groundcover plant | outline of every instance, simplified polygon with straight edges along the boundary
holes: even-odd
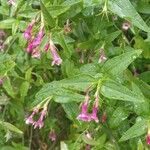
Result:
[[[150,0],[1,0],[0,3],[0,150],[146,150],[150,149],[150,45]]]

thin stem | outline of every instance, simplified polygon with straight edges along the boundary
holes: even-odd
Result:
[[[29,148],[30,150],[32,145],[32,141],[33,133],[32,126],[31,125],[30,134],[29,144]]]

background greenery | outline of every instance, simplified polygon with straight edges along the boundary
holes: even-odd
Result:
[[[91,150],[140,150],[149,149],[146,143],[146,136],[150,123],[150,64],[150,0],[50,0],[45,0],[41,1],[35,0],[15,0],[15,5],[10,5],[7,0],[0,0],[0,29],[4,31],[6,35],[1,39],[4,48],[0,50],[0,78],[4,81],[0,88],[0,149],[5,150],[16,150],[39,149],[44,150],[48,149],[75,150],[85,149],[87,145],[91,145]],[[60,66],[51,66],[51,54],[42,52],[41,59],[35,59],[28,55],[26,51],[27,42],[23,37],[23,32],[34,17],[41,13],[43,13],[46,33],[39,50],[42,51],[50,33],[58,49],[63,62]],[[84,91],[91,85],[96,85],[101,80],[99,115],[100,121],[104,112],[106,113],[107,119],[105,123],[83,122],[77,120],[76,118],[80,112],[79,105],[84,99]],[[52,96],[48,109],[48,114],[44,122],[45,126],[41,129],[34,129],[30,126],[26,125],[24,120],[31,112],[34,107],[49,96]],[[99,57],[99,50],[103,45],[108,60],[104,63],[98,63]],[[56,141],[52,142],[48,137],[49,132],[53,129],[56,133]],[[131,23],[130,29],[126,31],[122,29],[122,24],[127,21]],[[65,33],[64,26],[68,18],[70,31]],[[95,86],[94,86],[90,93],[92,103],[94,100],[94,96]],[[36,24],[35,32],[39,31],[39,24]],[[87,133],[90,133],[92,138],[87,138]]]

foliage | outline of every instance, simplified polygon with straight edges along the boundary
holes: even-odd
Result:
[[[150,135],[150,78],[150,8],[150,4],[149,0],[67,0],[32,0],[28,1],[20,0],[1,0],[0,5],[0,104],[0,146],[2,150],[54,149],[69,150],[91,149],[92,150],[138,150],[149,149],[150,142],[146,137]],[[90,97],[89,103],[89,112],[93,112],[94,108],[98,109],[98,119],[90,116],[89,120],[82,120],[79,116],[88,95]],[[32,123],[32,119],[39,121]],[[29,119],[30,114],[34,115]],[[99,103],[97,107],[97,99]],[[39,127],[41,129],[34,129]]]

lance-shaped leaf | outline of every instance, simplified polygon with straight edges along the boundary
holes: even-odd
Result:
[[[52,28],[55,26],[55,21],[49,13],[47,9],[43,3],[41,2],[43,1],[40,1],[41,7],[42,12],[45,20],[48,25]]]
[[[119,83],[117,83],[113,81],[104,81],[102,84],[101,89],[101,93],[106,97],[112,99],[122,100],[124,101],[139,102],[144,102],[145,100],[143,96],[141,96],[141,94],[138,95],[134,93],[134,92],[130,90],[126,87],[122,85]]]
[[[111,128],[115,128],[119,126],[121,122],[123,122],[128,116],[129,115],[126,110],[122,107],[117,107],[119,108],[116,108],[112,115],[112,116],[109,121],[110,125]]]
[[[126,140],[140,136],[145,133],[146,133],[147,124],[145,123],[147,123],[146,120],[141,120],[137,122],[131,127],[131,128],[126,131],[119,141],[126,141]]]
[[[109,9],[114,13],[118,15],[123,18],[127,19],[127,20],[132,22],[132,24],[143,30],[147,32],[150,32],[150,29],[141,17],[137,12],[129,0],[112,0],[110,1],[109,2]]]
[[[86,75],[79,75],[72,78],[70,78],[58,81],[54,81],[45,85],[36,95],[35,100],[32,105],[34,105],[34,106],[41,102],[42,100],[50,96],[52,96],[55,101],[61,103],[65,103],[72,102],[74,101],[79,102],[83,100],[84,100],[84,95],[82,95],[76,92],[83,92],[90,86],[96,82],[96,79],[90,76]]]
[[[4,122],[0,120],[0,125],[1,125],[5,128],[9,130],[19,134],[23,134],[23,132],[19,129],[13,125],[7,122]]]
[[[136,59],[142,52],[141,50],[133,50],[128,52],[127,52],[113,58],[107,61],[104,65],[102,69],[102,71],[109,74],[110,75],[116,76],[117,75],[121,73]]]
[[[67,115],[68,115],[69,119],[76,121],[77,121],[76,118],[79,113],[79,108],[77,104],[78,103],[73,102],[72,103],[68,103],[62,104],[62,106]]]
[[[15,65],[15,63],[10,56],[6,54],[4,55],[5,54],[0,54],[0,76],[2,76],[6,75],[8,71],[12,70]]]
[[[0,22],[0,29],[11,29],[12,27],[12,25],[16,20],[12,18],[10,18],[5,20],[4,20]]]

